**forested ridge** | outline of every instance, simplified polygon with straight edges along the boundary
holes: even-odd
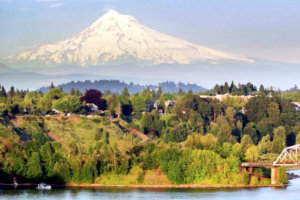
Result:
[[[179,82],[180,83],[175,83],[171,81],[163,82],[156,85],[153,84],[147,85],[136,84],[131,82],[130,83],[122,82],[118,80],[101,80],[91,81],[88,80],[84,81],[80,81],[74,82],[74,81],[56,86],[59,88],[62,88],[64,91],[69,92],[74,88],[78,89],[80,92],[84,93],[86,90],[91,89],[95,89],[99,90],[103,92],[119,93],[120,94],[124,88],[127,88],[130,94],[139,93],[146,89],[156,90],[159,86],[161,87],[163,91],[173,93],[178,92],[179,88],[180,89],[186,92],[189,90],[193,90],[195,92],[202,92],[206,90],[206,89],[202,87],[195,84],[187,84]],[[43,87],[38,90],[43,92],[43,93],[47,92],[50,88],[51,87]]]
[[[224,85],[214,87],[216,94],[229,93],[233,95],[250,95],[254,97],[246,101],[236,98],[229,97],[221,101],[207,98],[199,98],[202,94],[209,95],[209,92],[199,93],[191,91],[165,92],[161,86],[157,90],[145,89],[139,93],[131,94],[126,87],[119,95],[109,92],[103,93],[97,90],[88,90],[83,93],[76,88],[71,89],[68,93],[63,90],[52,85],[50,90],[45,93],[33,91],[20,91],[12,87],[7,91],[1,86],[0,93],[0,168],[1,182],[11,182],[14,177],[20,182],[42,182],[62,184],[69,183],[95,183],[107,185],[136,185],[185,184],[190,183],[212,185],[270,185],[270,169],[255,169],[256,176],[251,176],[246,172],[241,172],[238,165],[243,161],[272,161],[276,158],[283,148],[300,142],[300,112],[297,112],[293,103],[299,101],[300,91],[296,90],[283,92],[273,91],[260,86],[258,91],[252,84],[238,85],[225,83]],[[118,116],[126,121],[129,127],[137,129],[153,139],[150,143],[145,143],[122,127],[117,124]],[[280,182],[286,182],[286,174],[281,169]],[[92,113],[89,104],[94,104],[100,109]],[[167,100],[174,101],[174,105],[166,104]],[[157,102],[157,107],[153,107],[149,102]]]

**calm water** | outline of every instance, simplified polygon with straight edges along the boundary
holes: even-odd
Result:
[[[247,189],[214,190],[200,189],[183,189],[161,190],[149,190],[129,189],[131,190],[123,189],[67,189],[63,188],[53,189],[49,191],[40,191],[36,189],[19,189],[5,188],[0,189],[0,199],[19,200],[27,199],[34,200],[41,199],[45,200],[77,199],[84,200],[101,199],[116,200],[120,199],[125,200],[131,199],[142,200],[155,200],[174,199],[182,200],[189,199],[187,200],[199,199],[203,200],[207,199],[212,200],[220,200],[225,199],[236,200],[273,200],[277,199],[296,200],[300,200],[300,179],[295,179],[290,181],[290,185],[288,187],[279,189],[269,188]],[[300,174],[300,171],[292,171],[296,174]]]

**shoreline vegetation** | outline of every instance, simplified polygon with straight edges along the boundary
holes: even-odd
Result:
[[[235,185],[227,185],[217,184],[213,185],[209,184],[199,184],[195,183],[189,184],[177,184],[179,185],[173,184],[129,184],[104,184],[94,183],[90,184],[84,183],[70,183],[66,184],[49,184],[55,187],[85,188],[100,188],[114,189],[112,188],[121,189],[239,189],[256,188],[269,187],[276,188],[280,188],[288,186],[288,183],[282,183],[270,185],[249,185],[251,184],[245,185],[241,184]],[[294,173],[290,173],[291,170],[300,170],[300,166],[296,166],[294,167],[290,167],[286,169],[289,181],[295,179],[300,178],[300,175],[295,175]],[[3,186],[15,186],[13,187],[24,186],[33,187],[37,185],[37,183],[18,183],[18,185],[14,185],[13,183],[0,183],[0,187]]]
[[[188,184],[172,185],[174,184],[166,185],[108,185],[93,183],[95,184],[76,184],[71,183],[67,184],[62,184],[64,185],[56,184],[49,184],[56,187],[57,187],[88,188],[103,188],[132,189],[226,189],[226,188],[230,189],[241,188],[239,189],[246,188],[250,188],[271,187],[285,187],[288,185],[286,184],[264,185],[215,185],[195,184]],[[38,184],[30,183],[22,183],[17,185],[17,186],[26,186],[30,187],[31,186],[35,186]],[[16,185],[12,184],[10,184],[0,183],[0,187],[3,186],[16,186]]]
[[[89,188],[120,188],[139,189],[188,189],[212,189],[233,188],[231,189],[238,188],[250,188],[269,187],[285,187],[288,185],[286,184],[263,185],[216,185],[196,184],[182,184],[176,185],[172,184],[168,185],[113,185],[93,184],[74,184],[70,183],[72,184],[67,184],[62,186],[70,187]]]

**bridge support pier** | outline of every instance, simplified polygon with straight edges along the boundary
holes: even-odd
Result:
[[[271,184],[278,184],[278,168],[280,167],[276,166],[272,166],[271,169]]]

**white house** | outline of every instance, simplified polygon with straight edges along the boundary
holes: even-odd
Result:
[[[168,108],[169,106],[173,107],[175,105],[176,101],[177,100],[166,100],[165,103],[165,107]]]
[[[292,102],[292,103],[295,107],[296,111],[300,111],[300,102]]]
[[[150,111],[152,109],[157,109],[158,107],[158,102],[156,101],[146,101],[147,107],[147,111]]]
[[[97,105],[96,105],[93,103],[87,103],[86,105],[90,108],[91,112],[94,112],[99,110]]]

